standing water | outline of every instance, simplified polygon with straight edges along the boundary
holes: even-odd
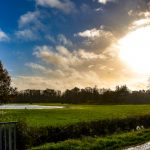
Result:
[[[65,108],[62,106],[46,106],[38,105],[24,104],[7,104],[5,105],[0,105],[0,109],[54,109]]]

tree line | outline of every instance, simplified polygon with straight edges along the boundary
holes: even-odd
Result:
[[[129,90],[126,85],[121,85],[123,86],[116,86],[116,88],[115,90],[107,89],[100,89],[96,87],[93,88],[89,87],[81,89],[77,87],[76,87],[72,89],[68,89],[63,92],[56,90],[53,89],[37,90],[28,89],[23,91],[18,92],[12,102],[23,103],[60,103],[79,104],[149,104],[150,102],[150,90],[146,90],[132,91]]]

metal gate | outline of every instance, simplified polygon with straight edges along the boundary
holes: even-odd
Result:
[[[0,122],[0,150],[16,150],[16,123],[18,122]]]

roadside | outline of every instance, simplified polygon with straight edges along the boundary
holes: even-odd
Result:
[[[144,144],[133,147],[131,147],[123,150],[150,150],[150,142],[146,142],[148,143],[144,143]]]
[[[150,129],[141,129],[143,130],[135,131],[131,131],[131,132],[115,134],[110,136],[102,137],[84,137],[80,139],[70,139],[65,141],[54,143],[47,143],[43,145],[33,148],[31,149],[34,150],[49,150],[56,149],[54,150],[65,149],[70,149],[75,150],[79,149],[86,150],[94,150],[92,149],[99,150],[113,150],[122,149],[126,147],[129,147],[123,150],[149,150],[150,148],[150,142],[144,144],[139,146],[133,147],[131,147],[129,146],[136,145],[137,145],[140,143],[146,142],[150,140]]]

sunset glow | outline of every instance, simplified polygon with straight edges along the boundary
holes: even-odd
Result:
[[[134,31],[129,33],[124,37],[120,40],[119,41],[119,47],[120,51],[119,55],[121,60],[125,63],[132,69],[138,73],[145,74],[149,74],[150,72],[150,36],[150,26],[146,26],[148,27],[142,27]]]

